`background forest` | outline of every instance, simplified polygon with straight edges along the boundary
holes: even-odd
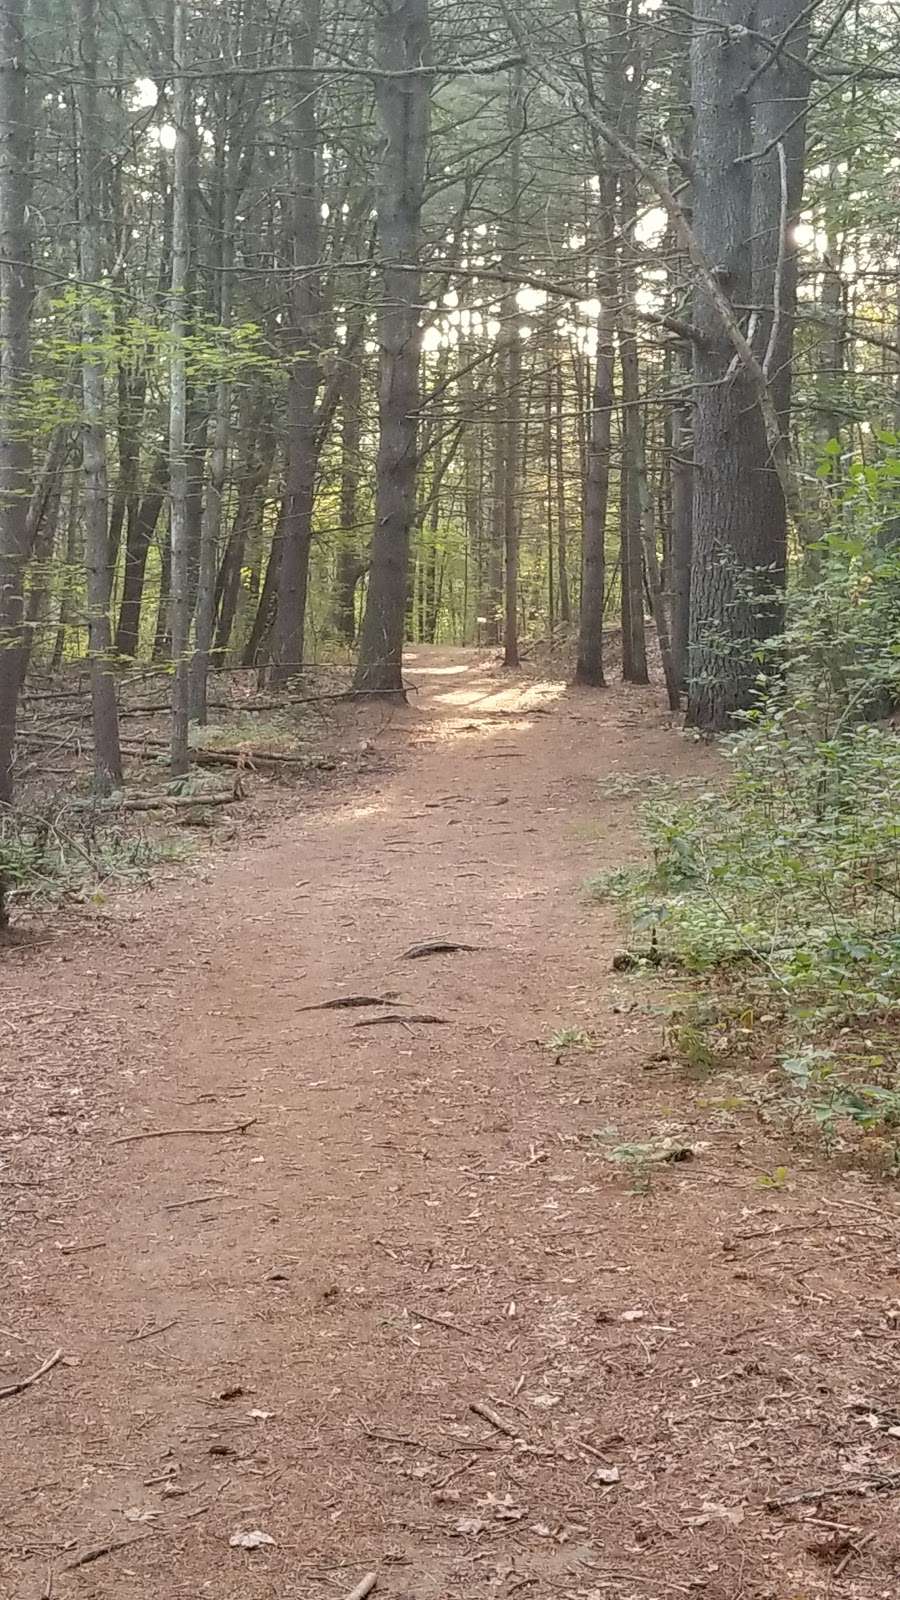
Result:
[[[702,732],[721,732],[758,700],[760,670],[784,668],[787,592],[818,631],[788,658],[812,661],[851,718],[889,711],[897,663],[895,524],[900,452],[900,149],[896,132],[898,7],[883,0],[723,0],[705,8],[661,0],[512,0],[487,10],[462,0],[223,0],[223,4],[6,1],[0,6],[0,796],[9,801],[27,730],[16,740],[17,707],[61,673],[90,668],[95,792],[122,787],[121,685],[136,668],[171,686],[171,772],[188,771],[191,721],[205,723],[210,672],[255,667],[273,692],[302,670],[353,655],[357,691],[398,693],[403,640],[502,646],[505,665],[517,664],[522,641],[573,642],[578,683],[603,685],[603,624],[621,627],[623,677],[648,681],[648,632],[654,629],[670,701]]]

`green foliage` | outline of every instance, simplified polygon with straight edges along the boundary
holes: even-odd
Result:
[[[186,858],[190,847],[181,839],[151,838],[87,811],[31,817],[9,811],[0,815],[0,887],[5,915],[13,903],[38,905],[59,904],[66,900],[102,902],[110,884],[125,880],[144,881],[154,864]]]
[[[593,888],[626,906],[636,930],[652,929],[663,963],[703,976],[708,989],[702,1022],[689,1017],[672,1036],[692,1064],[708,1070],[733,1053],[736,1036],[768,1043],[773,1021],[786,1053],[785,1072],[815,1120],[832,1141],[847,1122],[862,1130],[900,1122],[900,1057],[896,1037],[875,1049],[870,1036],[885,1033],[900,1001],[900,738],[882,714],[900,701],[900,550],[884,542],[886,491],[892,472],[863,477],[847,493],[857,514],[851,528],[831,534],[816,551],[816,577],[791,599],[789,628],[776,645],[776,659],[791,666],[760,678],[760,703],[724,748],[731,770],[725,782],[694,795],[653,794],[641,810],[653,864],[609,876]],[[860,1053],[848,1054],[860,1036],[869,1042]]]

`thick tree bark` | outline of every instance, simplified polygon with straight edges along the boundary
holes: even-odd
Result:
[[[762,300],[747,331],[758,366],[740,356],[708,289],[698,290],[694,319],[702,338],[695,346],[694,549],[688,722],[708,732],[721,731],[754,700],[758,667],[755,643],[780,629],[787,501],[795,486],[785,446],[797,272],[788,232],[802,189],[807,74],[769,50],[757,58],[752,30],[760,27],[774,39],[809,9],[799,0],[723,0],[721,20],[730,32],[698,29],[692,46],[692,93],[696,117],[693,231],[698,251],[714,266],[718,288],[737,309]],[[805,50],[804,25],[796,30],[800,51]]]
[[[358,689],[394,694],[402,692],[402,651],[410,532],[415,513],[420,334],[420,234],[430,113],[431,79],[420,69],[430,61],[429,0],[384,0],[378,15],[379,59],[385,74],[377,80],[376,93],[384,140],[377,207],[380,246],[384,258],[382,307],[380,315],[379,444],[376,474],[376,506],[368,589],[355,682]]]
[[[22,642],[23,592],[25,566],[29,552],[28,510],[31,481],[31,448],[27,414],[31,373],[30,329],[31,289],[29,262],[28,212],[30,188],[28,169],[29,146],[25,57],[25,0],[0,0],[0,805],[12,799],[16,721],[20,676],[16,658]]]
[[[79,196],[80,269],[83,288],[83,446],[85,545],[94,754],[94,785],[98,794],[107,794],[123,782],[109,609],[110,597],[108,494],[105,419],[105,371],[103,315],[97,299],[101,272],[101,231],[102,225],[100,179],[104,148],[96,82],[99,56],[99,17],[97,0],[79,0],[81,75],[76,92],[80,133]]]
[[[734,348],[711,297],[702,286],[697,289],[694,320],[702,339],[695,344],[693,560],[688,722],[708,732],[726,729],[734,713],[750,704],[757,669],[753,651],[758,609],[753,601],[770,549],[767,533],[758,523],[759,490],[758,453],[751,417],[757,402],[744,365],[734,358]],[[714,268],[719,286],[734,306],[747,306],[751,293],[751,163],[742,159],[750,153],[751,129],[744,87],[755,63],[750,38],[755,8],[752,0],[720,0],[722,29],[697,29],[692,46],[692,94],[696,120],[695,131],[693,229],[697,245]]]

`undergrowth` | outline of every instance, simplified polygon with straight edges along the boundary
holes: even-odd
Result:
[[[0,929],[7,925],[13,907],[47,907],[70,901],[102,903],[111,887],[125,881],[145,881],[153,868],[163,862],[185,860],[192,847],[182,839],[146,835],[93,811],[60,807],[45,815],[29,815],[16,811],[0,812]]]
[[[874,516],[870,537],[832,536],[817,551],[817,579],[792,601],[787,630],[778,643],[780,671],[760,676],[758,705],[724,746],[730,769],[724,782],[691,795],[656,788],[640,810],[652,861],[596,880],[593,891],[622,905],[630,918],[637,960],[690,975],[692,999],[673,1020],[672,1039],[681,1059],[702,1072],[775,1054],[785,1095],[794,1113],[819,1125],[829,1145],[843,1147],[856,1129],[883,1143],[892,1165],[900,1167],[900,737],[883,713],[900,702],[900,550],[882,546]]]

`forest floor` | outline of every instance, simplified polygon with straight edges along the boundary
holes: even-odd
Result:
[[[414,650],[408,672],[420,691],[408,708],[371,721],[382,767],[342,790],[306,796],[259,836],[51,934],[45,947],[0,954],[2,1074],[0,1196],[0,1593],[4,1600],[343,1600],[370,1571],[384,1597],[663,1600],[896,1596],[900,1574],[900,1315],[896,1192],[824,1158],[757,1114],[750,1074],[694,1081],[660,1056],[661,987],[611,967],[623,938],[612,913],[582,895],[586,876],[637,856],[632,797],[657,776],[713,773],[716,757],[677,734],[653,689],[577,694],[546,678],[504,675],[477,653]],[[694,1159],[641,1167],[609,1159],[612,1148],[668,1138],[691,1145]],[[308,1009],[350,994],[391,999],[383,1009]],[[439,938],[475,948],[407,958],[408,946]],[[29,1387],[5,1393],[60,1350],[61,1359]]]

